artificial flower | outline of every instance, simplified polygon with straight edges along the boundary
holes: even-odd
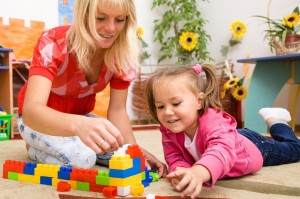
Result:
[[[224,88],[225,90],[235,87],[240,80],[240,79],[235,77],[235,78],[230,79],[224,84]]]
[[[295,12],[292,12],[294,13],[288,15],[284,17],[282,21],[283,25],[289,27],[289,28],[293,28],[299,23],[300,19],[299,14]]]
[[[194,50],[196,46],[198,43],[197,37],[196,33],[190,32],[184,32],[180,35],[179,39],[179,43],[183,49],[190,52],[190,51]]]
[[[235,99],[240,101],[246,98],[247,94],[247,89],[245,87],[241,86],[238,86],[234,88],[232,92],[232,95]]]
[[[232,23],[231,24],[230,29],[232,32],[234,38],[238,40],[242,39],[247,30],[247,28],[245,24],[246,23],[244,23],[240,21],[236,21]]]

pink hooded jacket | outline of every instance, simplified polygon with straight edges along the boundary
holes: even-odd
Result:
[[[210,183],[206,184],[206,186],[210,187],[214,185],[218,179],[232,177],[237,177],[256,172],[262,168],[263,163],[263,159],[261,154],[257,147],[247,138],[237,132],[236,127],[236,121],[232,116],[227,113],[222,111],[218,112],[214,108],[210,108],[199,118],[198,133],[196,138],[196,146],[201,154],[201,158],[196,162],[193,157],[184,146],[184,132],[178,133],[174,133],[161,125],[160,130],[162,133],[162,141],[166,163],[167,163],[169,172],[173,171],[178,167],[184,167],[188,168],[194,165],[203,165],[208,169],[211,175],[212,179]]]

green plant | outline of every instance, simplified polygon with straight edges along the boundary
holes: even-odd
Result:
[[[151,56],[146,49],[147,47],[148,49],[148,44],[144,41],[142,37],[143,37],[144,33],[144,29],[142,27],[138,27],[137,30],[137,35],[139,39],[142,51],[141,53],[141,57],[140,58],[142,63],[145,60],[150,58]]]
[[[207,45],[211,40],[210,36],[207,33],[204,28],[207,21],[202,18],[200,13],[197,8],[196,0],[153,0],[152,5],[152,10],[155,9],[161,8],[165,11],[162,17],[154,20],[154,41],[158,41],[161,45],[160,52],[160,56],[158,60],[158,63],[166,59],[172,59],[175,55],[177,58],[177,64],[187,64],[193,62],[193,61],[200,62],[204,60],[212,60],[207,49]],[[201,0],[204,2],[209,0]]]
[[[269,27],[269,29],[265,30],[265,39],[269,40],[269,42],[271,52],[274,47],[273,43],[274,41],[273,40],[277,38],[278,39],[283,43],[285,42],[286,36],[288,34],[297,34],[300,30],[300,23],[299,7],[297,6],[291,13],[285,16],[281,19],[270,19],[269,17],[258,15],[253,16],[257,17],[265,20],[265,23],[267,23]]]

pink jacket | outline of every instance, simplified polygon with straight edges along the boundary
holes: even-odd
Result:
[[[199,119],[198,133],[196,138],[196,146],[201,154],[200,160],[196,162],[192,156],[184,146],[184,133],[174,133],[162,126],[159,128],[162,133],[162,140],[165,158],[169,172],[173,171],[178,167],[184,167],[188,168],[194,165],[204,165],[210,172],[212,179],[210,183],[205,185],[210,187],[214,185],[218,179],[232,177],[237,177],[256,172],[262,168],[263,163],[263,159],[261,154],[257,147],[248,139],[237,132],[236,127],[236,121],[232,116],[225,112],[217,112],[214,108],[209,108]]]

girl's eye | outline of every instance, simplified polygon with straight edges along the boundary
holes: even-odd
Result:
[[[178,106],[182,103],[180,102],[176,103],[173,103],[173,106],[177,107]]]
[[[163,106],[156,106],[157,109],[163,109],[165,107]]]

